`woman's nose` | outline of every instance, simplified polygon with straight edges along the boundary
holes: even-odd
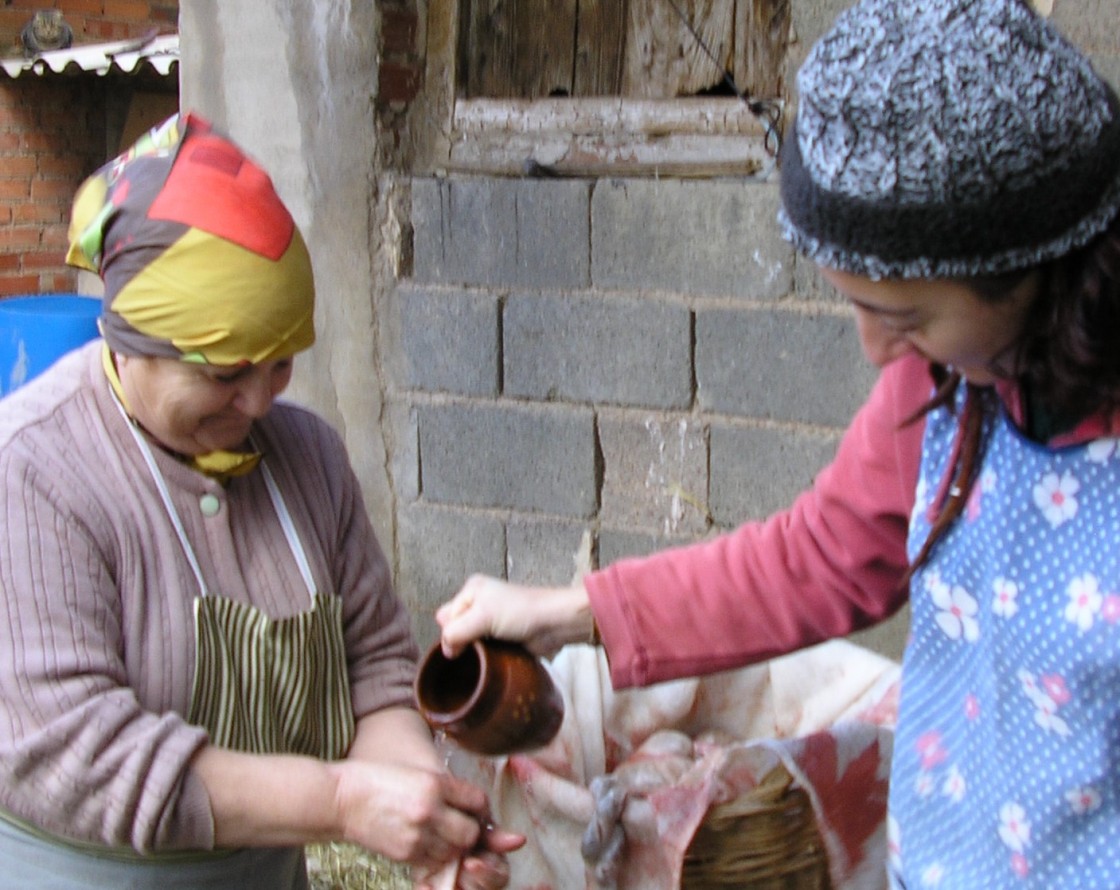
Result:
[[[907,336],[889,328],[879,319],[870,313],[857,308],[856,313],[857,329],[863,351],[868,360],[877,367],[882,367],[914,349],[913,345]]]
[[[272,405],[275,395],[271,380],[267,373],[263,373],[262,369],[256,368],[240,382],[236,403],[237,408],[249,417],[260,418],[267,414]]]

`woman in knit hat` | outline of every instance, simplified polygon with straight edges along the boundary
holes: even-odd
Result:
[[[476,576],[437,615],[449,655],[482,633],[525,640],[539,652],[601,634],[616,687],[634,686],[746,665],[881,621],[909,601],[913,612],[891,776],[889,877],[894,888],[1120,887],[1120,477],[1120,102],[1083,57],[1023,0],[865,0],[844,14],[812,50],[798,76],[797,114],[781,154],[781,226],[787,237],[852,304],[865,353],[883,372],[843,439],[834,461],[788,511],[707,542],[611,565],[570,588],[527,589]]]
[[[0,402],[0,579],[7,619],[0,624],[0,882],[8,886],[71,888],[307,888],[304,843],[345,840],[412,865],[417,883],[456,870],[459,887],[501,887],[509,877],[504,855],[522,839],[490,827],[485,793],[447,773],[411,700],[417,650],[338,434],[312,413],[276,400],[291,378],[294,356],[314,342],[312,269],[304,241],[263,171],[202,119],[188,115],[172,118],[87,181],[75,200],[69,261],[100,273],[106,287],[98,339]]]

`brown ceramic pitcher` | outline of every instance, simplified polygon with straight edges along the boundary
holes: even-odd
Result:
[[[545,746],[559,731],[564,715],[563,699],[544,664],[520,644],[488,639],[473,643],[453,660],[444,656],[438,643],[430,649],[421,664],[415,683],[416,696],[421,714],[433,730],[444,733],[462,747],[475,753],[491,756],[508,754]]]

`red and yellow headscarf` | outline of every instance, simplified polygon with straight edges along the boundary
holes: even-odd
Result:
[[[73,207],[67,263],[98,273],[106,285],[100,324],[105,343],[114,352],[220,365],[263,362],[291,356],[314,343],[314,284],[309,254],[297,227],[264,171],[196,114],[181,114],[169,119],[140,139],[131,149],[97,171],[79,188]]]

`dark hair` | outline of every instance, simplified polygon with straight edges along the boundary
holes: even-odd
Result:
[[[1120,215],[1106,229],[1084,247],[1036,267],[996,276],[963,280],[982,300],[996,302],[1007,298],[1019,283],[1036,271],[1040,276],[1040,290],[1027,312],[1023,338],[1017,346],[1015,366],[1024,385],[1037,403],[1056,415],[1076,421],[1098,411],[1110,411],[1120,407]],[[943,493],[929,535],[904,576],[903,587],[928,558],[934,545],[965,507],[979,468],[983,429],[983,400],[978,388],[969,384],[961,419],[960,443],[942,486]],[[915,422],[938,406],[952,406],[961,375],[940,365],[930,366],[936,389],[934,396],[906,422]]]
[[[1020,345],[1018,366],[1024,383],[1034,398],[1049,409],[1076,419],[1120,406],[1120,216],[1100,235],[1084,247],[1039,267],[1043,276],[1040,294],[1029,309],[1024,338]]]

